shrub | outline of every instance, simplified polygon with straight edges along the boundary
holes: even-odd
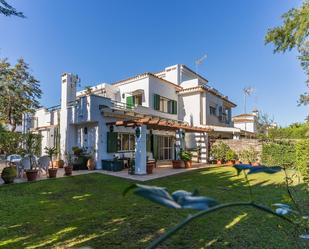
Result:
[[[296,166],[298,169],[307,180],[308,180],[309,176],[309,139],[305,139],[297,142],[295,147],[296,157]]]
[[[78,156],[82,155],[84,151],[83,150],[83,149],[76,146],[72,147],[73,154],[76,156]]]
[[[219,144],[214,145],[211,147],[211,151],[210,153],[213,158],[217,160],[226,160],[226,156],[228,151],[231,150],[229,146],[226,144],[222,142],[217,143]]]
[[[16,169],[13,167],[4,167],[2,171],[1,176],[5,183],[13,183],[14,179],[17,175]]]
[[[275,142],[267,143],[263,144],[262,149],[262,162],[264,165],[271,166],[275,165],[282,166],[289,166],[291,167],[295,165],[296,156],[295,149],[295,144],[294,144],[290,142],[285,142],[281,141],[279,142]]]
[[[309,136],[309,122],[304,122],[306,123],[295,123],[290,125],[290,126],[282,128],[273,128],[268,130],[268,135],[270,138],[277,139],[277,138],[281,139],[285,138],[286,139],[299,139],[308,138]]]
[[[225,158],[227,161],[236,160],[238,159],[238,156],[234,150],[230,149],[229,149],[226,154]]]
[[[255,148],[251,146],[248,150],[244,150],[240,152],[239,156],[241,161],[248,162],[248,163],[255,162],[258,160],[258,152],[254,149]]]

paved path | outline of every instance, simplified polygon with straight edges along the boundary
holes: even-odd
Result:
[[[115,176],[118,177],[132,180],[141,181],[146,181],[155,179],[169,176],[181,173],[198,169],[205,168],[213,166],[214,165],[204,164],[199,164],[195,163],[192,168],[188,168],[174,169],[169,165],[161,165],[156,168],[154,168],[153,173],[154,174],[142,175],[132,175],[128,174],[128,170],[127,169],[117,172],[108,171],[104,170],[97,170],[91,171],[85,170],[73,171],[73,176],[86,174],[93,173],[98,173]],[[57,176],[57,178],[65,177],[64,174],[64,169],[60,168],[62,169],[58,169]],[[16,183],[27,182],[27,178],[16,178],[14,182]],[[44,180],[48,179],[47,175],[43,174],[41,174],[38,179],[39,180]],[[0,177],[0,185],[3,184],[3,180]]]

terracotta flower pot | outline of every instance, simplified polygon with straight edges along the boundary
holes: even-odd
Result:
[[[190,160],[188,161],[184,161],[185,168],[192,168],[192,161]]]
[[[52,161],[53,167],[58,168],[63,168],[64,166],[64,161],[62,160],[54,160]]]
[[[49,177],[50,178],[56,178],[57,174],[57,168],[50,168],[48,169]]]
[[[223,160],[217,160],[217,164],[220,165],[224,164],[223,163]]]
[[[235,160],[229,160],[227,163],[227,165],[232,166],[235,164]]]
[[[27,180],[30,181],[35,181],[37,179],[38,171],[39,170],[27,170],[26,172]]]
[[[90,158],[89,160],[88,158],[87,165],[88,170],[94,170],[95,168],[95,162],[93,158]]]
[[[257,160],[256,162],[254,162],[253,161],[252,166],[260,166],[260,164]]]
[[[147,162],[146,166],[146,170],[147,174],[152,174],[153,173],[153,169],[155,166],[155,162]]]
[[[73,167],[71,166],[65,166],[64,169],[66,177],[67,176],[71,176],[72,174]]]
[[[172,160],[172,165],[174,169],[178,169],[181,168],[181,160]]]

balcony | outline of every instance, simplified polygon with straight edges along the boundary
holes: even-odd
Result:
[[[110,101],[104,105],[100,105],[99,107],[101,111],[105,112],[109,112],[125,114],[131,116],[154,116],[168,119],[172,119],[177,120],[177,114],[172,114],[159,111],[152,109],[154,108],[147,107],[140,105],[130,105],[126,103],[116,101],[112,100],[108,100]]]

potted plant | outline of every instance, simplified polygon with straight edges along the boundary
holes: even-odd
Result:
[[[229,149],[226,154],[225,158],[227,162],[228,165],[234,165],[236,161],[238,158],[237,154],[236,153],[236,152],[231,149]]]
[[[45,147],[44,149],[46,154],[49,156],[51,163],[51,165],[52,167],[48,169],[49,178],[56,178],[57,174],[57,168],[54,168],[53,157],[56,153],[56,148],[54,147]]]
[[[29,132],[24,135],[24,145],[26,154],[29,155],[30,165],[30,169],[26,170],[26,174],[28,182],[29,181],[34,181],[37,179],[38,171],[34,157],[34,153],[39,142],[34,133]]]
[[[59,168],[63,168],[64,166],[64,162],[60,157],[59,153],[56,149],[56,151],[55,155],[57,155],[57,159],[53,161],[53,163],[54,167]]]
[[[89,152],[89,157],[87,161],[87,166],[88,170],[94,170],[95,168],[95,162],[94,158],[95,150],[93,150],[90,154]]]
[[[179,155],[182,161],[183,159],[185,167],[186,168],[191,168],[192,166],[192,153],[188,151],[183,150],[182,152],[181,150]]]
[[[153,169],[155,168],[156,161],[154,160],[147,160],[146,166],[146,170],[147,174],[151,174],[153,173]]]
[[[130,175],[134,175],[135,173],[135,160],[133,159],[129,161],[129,165],[128,172]]]
[[[214,145],[211,147],[210,156],[212,159],[213,160],[217,163],[215,164],[222,164],[222,157],[220,151],[219,145]]]
[[[10,166],[3,168],[1,175],[1,177],[3,180],[5,184],[9,184],[14,182],[14,180],[17,175],[16,168],[13,166]]]
[[[72,149],[74,156],[75,157],[73,161],[73,170],[76,170],[87,169],[87,165],[88,155],[87,157],[84,153],[84,150],[85,149],[74,146]]]
[[[182,167],[182,161],[180,159],[180,157],[179,157],[182,150],[181,148],[179,152],[177,155],[175,160],[172,160],[172,166],[174,169],[178,169]]]
[[[73,167],[72,160],[72,155],[69,153],[64,154],[66,155],[66,161],[67,161],[65,166],[64,167],[65,175],[67,176],[71,176],[72,174]]]

